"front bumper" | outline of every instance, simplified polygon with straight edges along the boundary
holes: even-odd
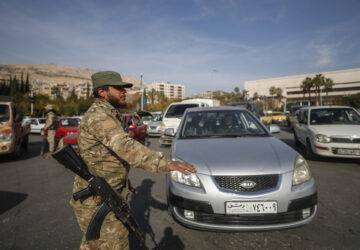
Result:
[[[230,192],[226,192],[219,190],[215,191],[216,188],[212,190],[202,191],[198,188],[186,187],[180,184],[172,182],[168,178],[168,202],[171,213],[176,220],[185,226],[198,229],[212,231],[251,231],[274,230],[298,227],[311,222],[315,216],[317,211],[317,194],[315,184],[313,179],[294,188],[282,182],[277,189],[270,192],[250,194]],[[278,212],[275,214],[258,214],[242,215],[226,214],[225,209],[225,203],[228,201],[277,201],[278,205]],[[194,219],[187,219],[184,214],[185,210],[193,211]],[[206,182],[204,187],[206,190]]]
[[[314,142],[312,145],[312,149],[315,154],[322,156],[328,157],[345,158],[356,158],[360,159],[360,144],[358,143],[322,143]]]
[[[14,145],[12,141],[3,141],[5,142],[0,142],[0,155],[4,154],[8,154],[13,152],[14,150]]]

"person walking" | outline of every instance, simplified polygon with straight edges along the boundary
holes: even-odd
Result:
[[[58,120],[56,112],[53,106],[54,105],[49,104],[45,107],[46,117],[46,121],[45,125],[42,129],[43,131],[47,130],[48,131],[47,135],[47,139],[49,146],[49,153],[44,156],[45,159],[51,158],[51,154],[55,151],[56,137],[56,131],[59,125],[58,124]]]
[[[87,165],[90,172],[94,175],[104,178],[119,195],[123,193],[128,193],[128,174],[131,167],[142,168],[148,171],[153,172],[166,173],[170,171],[180,171],[186,174],[197,172],[193,165],[182,162],[177,162],[166,159],[162,153],[152,151],[145,146],[130,137],[123,129],[121,125],[121,115],[119,108],[126,106],[126,88],[131,88],[133,84],[124,82],[120,74],[112,71],[102,71],[92,75],[94,102],[84,115],[78,129],[78,140],[79,154]],[[86,240],[86,232],[92,216],[98,208],[100,197],[96,196],[92,196],[82,201],[71,199],[70,203],[74,209],[77,220],[83,235],[80,249],[129,249],[128,235],[128,231],[124,225],[116,218],[112,211],[105,218],[100,231],[100,239],[89,241]],[[74,182],[73,193],[79,191],[87,187],[88,183],[76,175]]]

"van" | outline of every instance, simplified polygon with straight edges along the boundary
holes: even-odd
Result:
[[[173,128],[175,132],[176,132],[179,125],[182,117],[184,113],[187,108],[198,107],[205,107],[220,106],[220,102],[218,100],[208,99],[188,99],[181,102],[178,102],[170,104],[164,114],[163,119],[161,126],[161,136],[159,140],[159,141],[161,145],[171,145],[173,137],[164,136],[164,131],[169,128]]]

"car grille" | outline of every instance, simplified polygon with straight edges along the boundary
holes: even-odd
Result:
[[[360,138],[356,138],[350,139],[352,138],[336,137],[331,137],[331,141],[333,142],[340,143],[360,143]]]
[[[210,224],[227,225],[253,225],[251,226],[260,225],[271,225],[276,224],[289,223],[303,220],[303,215],[302,210],[293,211],[275,214],[250,215],[236,215],[214,214],[206,213],[194,211],[195,221],[198,222]],[[310,211],[310,215],[314,215],[313,214],[315,210],[315,206],[311,206]],[[183,216],[184,210],[178,207],[177,209],[180,215]]]
[[[241,192],[256,192],[271,189],[277,186],[279,179],[279,175],[256,175],[254,176],[214,176],[216,182],[219,187],[226,190]],[[250,181],[255,183],[256,185],[253,187],[245,187],[241,185],[246,181]]]
[[[150,126],[150,128],[155,130],[157,127],[155,126]]]

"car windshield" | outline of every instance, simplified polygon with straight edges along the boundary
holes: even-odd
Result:
[[[310,117],[310,124],[313,125],[336,124],[360,124],[360,117],[354,110],[347,108],[325,108],[323,109],[317,109],[311,110]]]
[[[10,117],[9,116],[9,107],[8,105],[0,104],[0,122],[5,122],[9,121]]]
[[[44,118],[42,119],[38,119],[39,123],[41,124],[45,124],[46,123],[46,119]]]
[[[165,116],[166,118],[177,117],[181,117],[184,113],[187,108],[198,107],[198,104],[173,104],[175,105],[171,105],[167,111]]]
[[[61,126],[64,127],[74,127],[79,125],[79,119],[73,118],[69,119],[61,119]]]
[[[245,110],[223,110],[219,111],[206,111],[190,112],[185,115],[180,134],[180,138],[184,139],[195,138],[224,137],[245,137],[252,136],[256,137],[261,136],[269,136],[268,132],[264,129],[254,116]]]
[[[162,115],[157,115],[154,117],[153,118],[151,121],[154,122],[162,121]]]

